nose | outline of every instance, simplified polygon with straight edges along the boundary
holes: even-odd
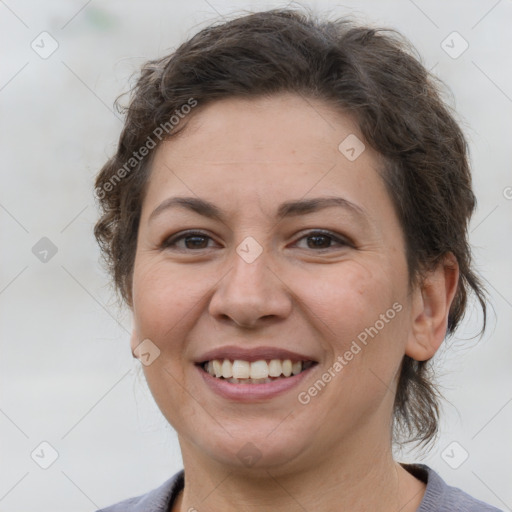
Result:
[[[274,321],[284,320],[292,311],[292,299],[285,283],[280,279],[278,274],[268,266],[269,261],[264,252],[255,260],[249,263],[237,254],[234,255],[231,268],[220,282],[210,301],[209,312],[217,321],[232,323],[239,327],[254,329]]]

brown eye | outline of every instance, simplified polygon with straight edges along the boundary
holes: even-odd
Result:
[[[162,244],[162,248],[173,249],[173,248],[181,250],[198,250],[210,248],[209,242],[214,241],[211,237],[201,232],[186,232],[180,234],[174,235],[167,239]]]
[[[329,248],[332,242],[332,238],[328,236],[324,235],[315,235],[307,237],[308,243],[308,247],[311,248]]]
[[[187,236],[183,238],[184,243],[187,249],[201,249],[206,248],[208,244],[207,239],[208,237],[201,236],[197,235],[190,235],[192,236]]]
[[[350,246],[350,243],[342,238],[339,237],[330,232],[319,231],[309,232],[306,236],[301,237],[297,243],[301,248],[313,249],[318,249],[323,250],[337,248],[346,246]],[[306,242],[306,248],[302,243],[302,248],[300,242],[305,240]]]

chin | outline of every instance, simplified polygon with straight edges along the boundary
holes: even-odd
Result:
[[[297,432],[291,435],[288,428],[283,426],[275,428],[279,423],[267,421],[253,422],[250,428],[239,423],[235,426],[226,423],[226,431],[218,425],[214,432],[210,431],[204,434],[200,439],[187,437],[201,453],[219,464],[237,471],[247,471],[253,474],[263,471],[273,470],[278,472],[285,472],[295,466],[305,453],[311,449],[311,443],[313,435],[301,435]],[[278,428],[282,428],[281,433]]]

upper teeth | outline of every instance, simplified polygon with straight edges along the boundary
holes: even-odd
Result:
[[[207,362],[205,368],[209,374],[218,378],[222,377],[226,379],[234,378],[237,379],[265,379],[269,377],[279,377],[283,375],[286,377],[300,373],[303,369],[303,361],[292,362],[290,359],[281,360],[275,359],[269,361],[261,360],[251,362],[243,360],[236,360],[232,361],[228,359],[220,360],[216,359]]]

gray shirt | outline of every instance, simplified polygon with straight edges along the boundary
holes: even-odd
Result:
[[[415,465],[402,465],[412,474],[427,484],[425,495],[417,512],[503,512],[470,496],[459,489],[447,485],[436,472],[424,465],[419,464]],[[96,512],[169,512],[177,496],[184,487],[184,474],[182,470],[155,490],[141,496],[129,499]]]

